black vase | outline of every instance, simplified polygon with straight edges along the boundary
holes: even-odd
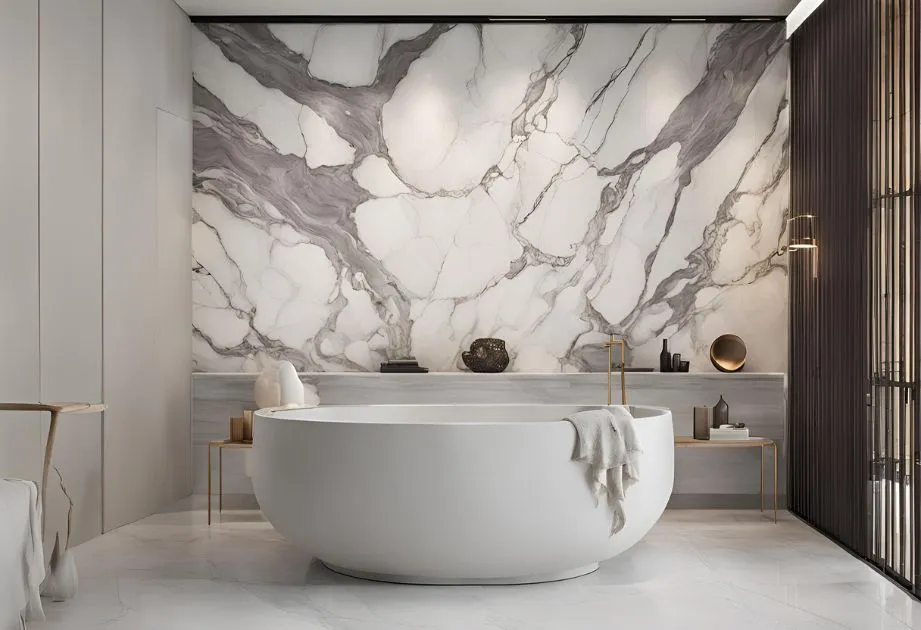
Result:
[[[672,372],[672,360],[671,355],[668,350],[667,339],[663,339],[662,344],[662,351],[660,355],[660,372]]]
[[[476,339],[471,345],[470,352],[462,352],[462,359],[464,363],[471,371],[481,373],[501,373],[508,367],[510,360],[504,340],[492,338]]]
[[[713,407],[713,427],[718,428],[722,425],[729,424],[729,406],[721,395],[719,402]]]

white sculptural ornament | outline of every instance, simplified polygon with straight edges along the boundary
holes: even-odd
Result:
[[[301,407],[305,405],[305,390],[304,385],[298,377],[296,369],[292,364],[285,360],[267,367],[256,380],[254,395],[258,408],[283,407]]]
[[[306,387],[300,380],[293,364],[287,361],[282,361],[276,364],[271,364],[265,368],[256,381],[254,388],[255,401],[259,409],[284,407],[293,408],[319,405],[319,399],[311,387],[308,392]],[[251,477],[251,452],[247,451],[244,455],[244,471],[247,477]]]

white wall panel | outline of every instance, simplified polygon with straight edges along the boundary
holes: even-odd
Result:
[[[0,0],[0,237],[0,400],[101,400],[110,406],[104,420],[98,416],[62,417],[54,458],[76,503],[73,543],[138,519],[190,492],[190,318],[191,62],[188,18],[171,0]],[[0,476],[40,477],[44,418],[26,414],[0,416]],[[64,529],[65,502],[55,482],[49,493],[49,536]]]
[[[157,333],[159,357],[158,365],[167,440],[163,446],[171,455],[168,484],[173,496],[184,496],[192,493],[191,452],[191,378],[192,366],[191,345],[192,313],[189,274],[191,261],[192,126],[190,120],[159,110],[157,114],[157,188],[159,321]]]
[[[184,144],[170,134],[158,143],[158,110],[167,110],[180,115],[190,111],[191,103],[182,104],[190,74],[189,45],[181,36],[183,29],[188,37],[188,18],[169,0],[104,0],[103,65],[104,134],[103,237],[104,267],[104,379],[107,410],[105,431],[104,526],[107,530],[144,517],[185,494],[190,482],[188,437],[190,429],[189,398],[182,411],[177,401],[179,377],[188,382],[188,362],[171,362],[172,351],[158,347],[160,343],[177,344],[191,337],[188,315],[173,320],[175,309],[164,307],[161,289],[173,286],[159,270],[159,240],[167,245],[187,237],[167,233],[180,222],[166,211],[181,212],[170,206],[179,195],[158,192],[158,163],[189,172],[189,152],[166,155],[166,149]],[[170,191],[181,175],[161,175]],[[188,264],[183,271],[183,296],[188,294]],[[175,255],[186,258],[189,246]]]
[[[191,27],[187,16],[170,0],[153,2],[157,11],[157,17],[155,22],[158,60],[158,80],[157,107],[185,120],[191,120],[192,109]]]
[[[38,3],[19,0],[0,0],[0,192],[0,343],[0,402],[35,401],[39,394],[38,194]],[[0,477],[13,476],[39,480],[41,472],[41,424],[35,414],[0,413]]]
[[[40,191],[41,399],[47,401],[78,401],[97,402],[102,400],[102,12],[101,0],[40,0]],[[75,504],[72,543],[79,543],[102,532],[102,418],[98,415],[64,416],[59,427],[54,455]],[[53,476],[48,499],[49,534],[66,523],[65,502]]]

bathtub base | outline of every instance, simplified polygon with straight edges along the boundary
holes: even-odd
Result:
[[[320,560],[324,567],[336,573],[350,577],[366,580],[381,582],[415,585],[440,585],[444,586],[459,585],[522,585],[561,581],[580,577],[595,572],[599,567],[598,563],[549,574],[500,578],[435,578],[406,575],[384,574],[344,568],[329,564]]]

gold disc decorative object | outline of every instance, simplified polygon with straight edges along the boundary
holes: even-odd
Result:
[[[739,336],[732,334],[726,334],[718,337],[711,345],[709,354],[711,362],[716,369],[722,372],[732,373],[741,371],[744,367],[747,355],[747,350],[744,342]]]

